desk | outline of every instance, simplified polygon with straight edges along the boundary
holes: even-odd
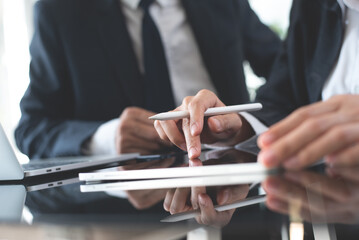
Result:
[[[359,233],[359,169],[354,168],[331,170],[322,165],[313,169],[297,172],[278,172],[267,177],[259,187],[242,194],[243,198],[254,196],[261,193],[267,193],[267,202],[237,209],[221,227],[212,227],[198,224],[194,219],[172,223],[164,223],[160,220],[170,215],[163,208],[163,202],[160,198],[155,205],[145,209],[136,208],[127,199],[104,192],[86,193],[80,192],[81,181],[57,187],[53,187],[37,191],[26,191],[27,187],[22,185],[0,185],[0,239],[157,239],[188,239],[192,240],[203,239],[336,239],[358,239]],[[249,186],[244,184],[230,186],[234,190]],[[144,196],[149,199],[156,189]]]

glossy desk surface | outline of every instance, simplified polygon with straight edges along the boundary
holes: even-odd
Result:
[[[237,209],[232,213],[213,219],[207,223],[212,226],[197,223],[194,218],[187,220],[169,223],[160,221],[170,215],[163,207],[163,199],[168,189],[159,189],[131,191],[128,199],[125,192],[99,192],[81,193],[80,188],[81,183],[76,178],[78,173],[71,173],[66,176],[24,184],[0,184],[0,239],[193,239],[359,239],[359,168],[339,169],[331,169],[321,164],[311,169],[297,172],[288,172],[280,170],[265,175],[257,185],[250,182],[204,188],[215,203],[217,193],[224,189],[231,194],[233,201],[265,195],[266,201]],[[206,164],[251,162],[256,160],[256,156],[230,148],[201,160]],[[146,162],[122,167],[121,171],[146,168],[173,166],[174,160],[165,159]],[[191,188],[178,190],[187,194],[183,199],[183,205],[190,205]],[[180,163],[186,168],[186,162]]]

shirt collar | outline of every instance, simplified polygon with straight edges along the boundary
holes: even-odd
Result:
[[[355,11],[359,12],[359,0],[341,0],[339,1],[343,1],[344,4],[349,8]]]
[[[140,2],[140,0],[120,0],[120,2],[124,4],[133,9],[137,9]]]
[[[162,7],[166,7],[175,5],[179,4],[179,0],[156,0],[155,2],[159,4]],[[121,2],[125,4],[129,7],[135,10],[136,9],[138,8],[141,0],[120,0]]]

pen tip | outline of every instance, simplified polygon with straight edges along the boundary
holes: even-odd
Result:
[[[147,119],[153,120],[157,120],[156,117],[158,115],[154,115],[152,116],[151,116]]]

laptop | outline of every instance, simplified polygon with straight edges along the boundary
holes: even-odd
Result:
[[[12,222],[20,222],[21,220],[23,210],[25,202],[26,194],[26,189],[24,186],[20,185],[6,186],[1,186],[0,184],[0,222],[5,222],[3,221]]]
[[[78,174],[70,171],[60,175],[52,174],[51,176],[49,175],[45,178],[30,178],[25,181],[17,183],[12,182],[9,184],[4,182],[0,182],[0,222],[4,222],[17,223],[23,222],[30,223],[27,218],[25,205],[25,201],[27,193],[42,190],[59,187],[72,184],[78,184],[80,181],[77,176]]]
[[[0,170],[0,181],[5,181],[22,180],[28,177],[41,176],[74,170],[98,167],[107,167],[116,166],[118,163],[136,158],[140,156],[138,153],[134,153],[117,155],[96,156],[66,157],[53,158],[38,160],[33,160],[26,164],[21,165],[18,160],[0,123],[0,161],[1,165]]]

